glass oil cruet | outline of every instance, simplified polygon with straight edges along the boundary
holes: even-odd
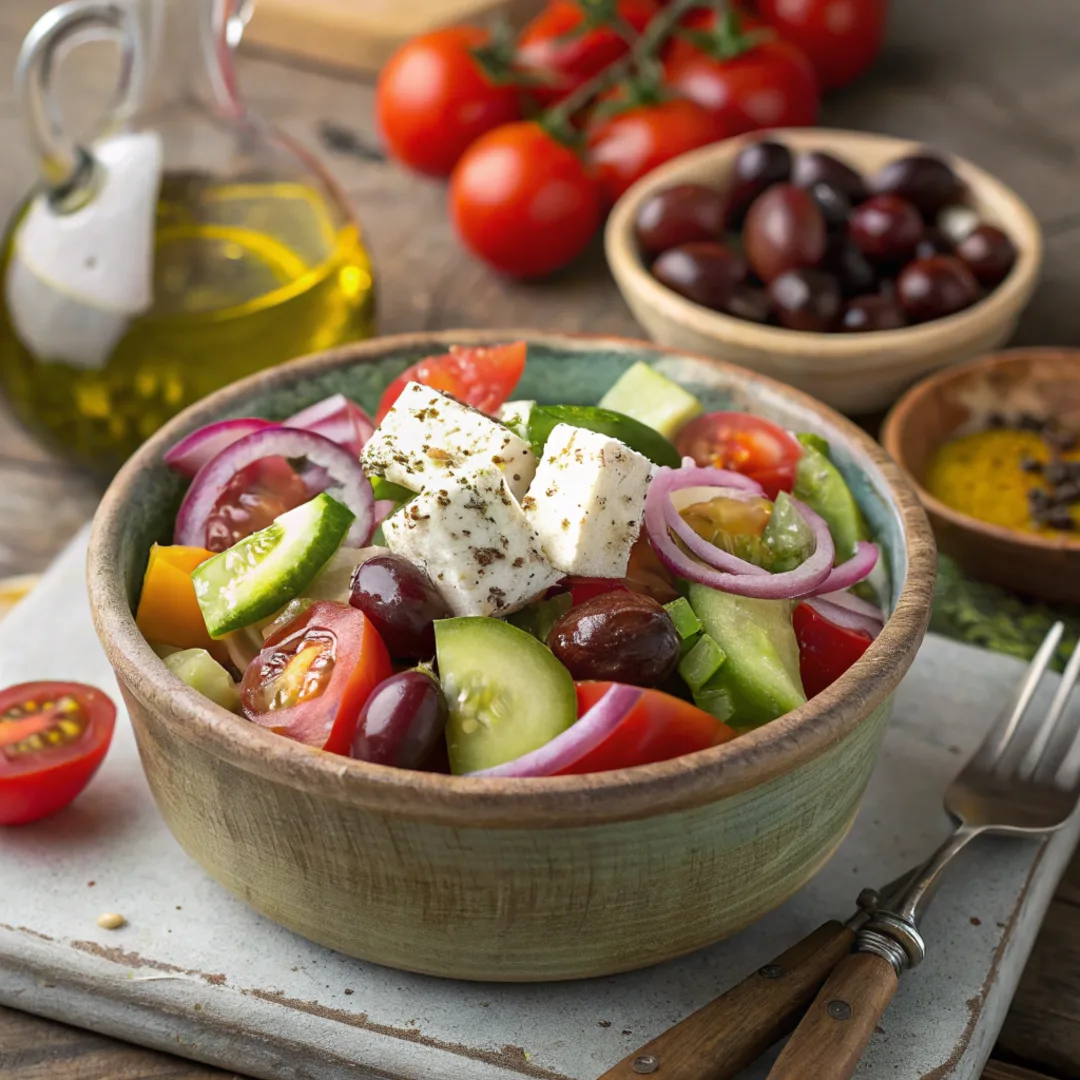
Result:
[[[245,0],[71,0],[41,17],[23,44],[15,81],[42,182],[16,213],[0,248],[0,387],[20,420],[66,458],[102,476],[109,476],[141,442],[177,411],[227,382],[308,352],[367,336],[374,332],[371,266],[357,224],[333,182],[314,161],[251,114],[238,96],[232,55],[251,7]],[[52,87],[54,69],[66,47],[103,34],[119,40],[122,68],[113,107],[97,138],[80,147],[66,135]]]

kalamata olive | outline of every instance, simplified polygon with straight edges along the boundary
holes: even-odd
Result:
[[[776,184],[758,197],[749,209],[742,235],[748,261],[755,272],[766,283],[788,270],[818,265],[826,248],[826,229],[824,219],[816,204],[807,192],[790,184]]]
[[[795,160],[792,172],[792,182],[798,187],[808,189],[819,183],[824,183],[843,194],[853,203],[858,203],[866,199],[869,194],[865,180],[861,174],[834,156],[820,151],[808,151],[799,154]]]
[[[841,235],[834,235],[829,237],[828,247],[821,268],[836,276],[844,296],[856,296],[871,293],[877,285],[878,275],[874,267],[848,237]]]
[[[758,323],[767,323],[771,321],[772,310],[766,291],[758,286],[740,283],[734,286],[722,310],[731,316]]]
[[[842,317],[841,328],[844,332],[861,332],[899,329],[907,325],[907,318],[894,297],[879,294],[856,297],[849,302]]]
[[[788,271],[774,279],[769,286],[768,293],[774,310],[783,326],[793,330],[816,332],[827,332],[833,328],[841,312],[842,300],[839,283],[833,275],[817,269],[797,269]]]
[[[379,684],[371,693],[361,711],[350,749],[350,756],[355,759],[407,769],[419,769],[433,759],[435,750],[443,735],[448,718],[448,706],[442,690],[434,678],[422,671],[414,669],[396,674]]]
[[[966,204],[950,204],[941,209],[937,215],[935,223],[938,230],[950,243],[954,247],[974,231],[980,224],[979,214],[973,207]]]
[[[548,646],[576,680],[608,680],[648,687],[661,683],[674,671],[679,659],[680,638],[669,615],[659,603],[646,596],[627,592],[610,592],[596,597],[572,608],[555,623],[547,638]]]
[[[1009,237],[998,228],[985,224],[979,226],[956,246],[955,253],[966,265],[980,283],[987,286],[996,286],[1008,275],[1016,261],[1017,253],[1015,246]]]
[[[644,201],[638,212],[635,224],[637,242],[645,255],[653,256],[671,248],[694,241],[719,240],[724,230],[727,204],[723,195],[711,188],[697,184],[680,184],[657,192]]]
[[[901,263],[910,258],[923,235],[924,227],[921,217],[914,205],[895,195],[883,194],[872,197],[854,209],[848,224],[849,235],[859,249],[870,259],[878,263]]]
[[[755,199],[773,184],[785,182],[791,177],[792,155],[786,146],[772,141],[759,141],[748,144],[736,157],[732,169],[730,192],[731,212],[737,217],[741,216]]]
[[[914,254],[916,258],[925,258],[940,254],[951,255],[953,251],[953,245],[946,235],[935,227],[927,227],[922,238],[916,246]]]
[[[904,268],[897,280],[897,296],[902,307],[911,321],[924,322],[950,315],[972,305],[979,298],[979,288],[976,280],[967,266],[956,257],[940,255],[913,261]]]
[[[698,304],[715,309],[722,309],[735,285],[745,280],[748,272],[746,261],[719,243],[702,241],[681,245],[663,252],[652,265],[651,272],[656,279],[674,291]]]
[[[963,185],[950,166],[936,156],[924,153],[907,156],[896,160],[883,167],[871,180],[870,189],[876,194],[886,194],[898,196],[913,204],[920,213],[930,219],[949,203],[957,200],[963,191]]]
[[[828,230],[833,231],[839,230],[845,225],[852,210],[853,203],[841,190],[823,182],[819,182],[809,188],[809,193],[821,212]]]
[[[351,585],[350,605],[364,613],[376,628],[392,657],[411,659],[429,659],[435,655],[434,621],[451,616],[449,609],[424,571],[403,557],[393,554],[377,555],[361,564],[354,573]]]

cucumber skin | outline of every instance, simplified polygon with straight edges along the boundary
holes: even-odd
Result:
[[[703,405],[692,393],[643,361],[639,361],[626,370],[601,398],[598,406],[623,413],[653,429],[666,438],[672,439],[691,421],[703,412]]]
[[[627,415],[595,406],[570,406],[566,405],[544,406],[538,405],[531,411],[529,433],[534,453],[538,459],[542,456],[544,447],[554,427],[561,423],[594,431],[619,441],[657,465],[678,468],[682,461],[674,445],[654,429]]]
[[[690,603],[709,635],[726,655],[726,659],[707,686],[711,690],[725,690],[730,698],[733,712],[729,722],[736,730],[745,731],[762,725],[804,704],[806,700],[799,673],[799,651],[791,621],[791,602],[748,599],[694,584],[690,588]]]
[[[802,434],[796,436],[805,448],[797,466],[794,494],[822,517],[830,529],[836,549],[836,564],[845,561],[853,555],[857,541],[869,540],[869,531],[861,511],[843,476],[829,458],[818,449],[819,437]]]

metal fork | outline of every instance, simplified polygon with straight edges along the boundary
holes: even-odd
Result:
[[[900,974],[921,962],[926,950],[918,926],[946,867],[973,838],[986,833],[1033,835],[1048,834],[1065,824],[1080,800],[1080,768],[1065,768],[1080,728],[1080,711],[1068,717],[1065,710],[1080,673],[1080,645],[1072,655],[1047,713],[1042,717],[1028,708],[1062,638],[1064,626],[1055,623],[984,741],[945,792],[945,806],[958,827],[929,860],[880,892],[865,889],[859,898],[859,911],[845,923],[829,921],[775,960],[614,1066],[599,1080],[631,1080],[653,1072],[667,1080],[729,1080],[789,1030],[812,999],[813,1003],[768,1077],[772,1080],[846,1080],[851,1076],[876,1025],[895,992]]]
[[[850,1080],[878,1021],[895,993],[900,975],[922,961],[926,950],[918,925],[947,866],[974,838],[984,834],[1046,835],[1066,825],[1080,798],[1080,771],[1067,760],[1080,731],[1080,711],[1067,715],[1067,705],[1080,672],[1080,645],[1074,650],[1047,713],[1043,716],[1028,708],[1060,642],[1065,627],[1055,623],[993,727],[945,793],[945,807],[958,826],[921,869],[896,903],[876,910],[856,936],[856,951],[841,961],[820,992],[769,1074],[769,1080]]]

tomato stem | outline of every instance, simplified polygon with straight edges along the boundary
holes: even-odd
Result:
[[[558,137],[558,132],[570,130],[572,117],[594,99],[630,74],[635,68],[648,67],[660,48],[671,35],[684,15],[693,8],[701,5],[701,0],[674,0],[659,12],[649,23],[642,34],[637,37],[628,53],[614,61],[544,114],[542,121],[547,130]],[[616,29],[625,36],[623,29],[617,25]]]

